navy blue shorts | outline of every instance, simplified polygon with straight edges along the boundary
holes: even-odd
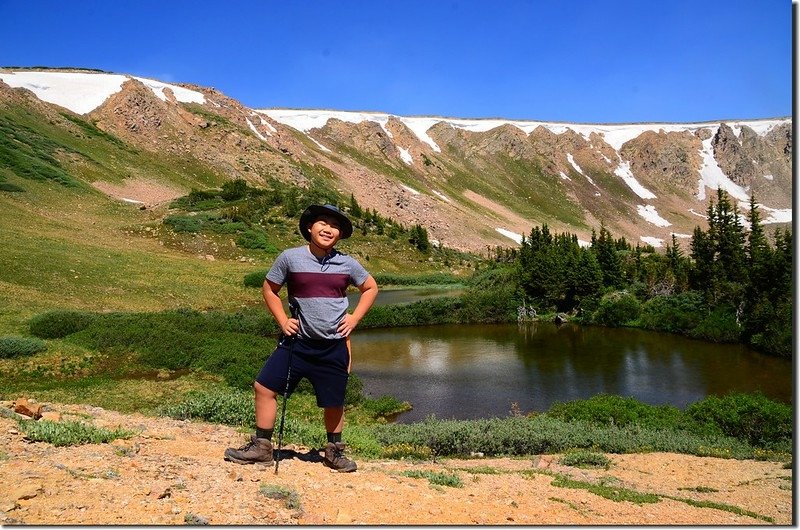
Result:
[[[273,353],[269,356],[255,380],[265,387],[281,395],[286,391],[288,364],[291,349],[291,374],[289,384],[289,395],[293,392],[302,378],[307,378],[313,387],[319,407],[344,407],[345,391],[349,375],[348,371],[350,356],[345,339],[321,340],[283,338]]]

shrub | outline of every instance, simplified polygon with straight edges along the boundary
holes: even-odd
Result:
[[[644,303],[639,318],[640,326],[646,329],[676,333],[686,333],[704,319],[707,312],[707,308],[701,293],[694,291],[691,291],[674,295],[657,296]]]
[[[592,317],[593,322],[604,326],[615,327],[622,326],[629,322],[638,318],[641,311],[641,304],[635,296],[625,292],[617,292],[603,297],[598,307]]]
[[[424,478],[428,480],[430,484],[442,486],[455,487],[463,487],[463,483],[459,476],[454,473],[448,472],[442,472],[414,470],[401,472],[401,475],[413,478]]]
[[[382,455],[384,458],[395,459],[399,460],[399,459],[426,460],[432,458],[432,451],[428,446],[403,443],[401,444],[394,444],[383,448]]]
[[[4,336],[0,338],[0,358],[9,358],[21,356],[32,355],[46,350],[47,346],[45,342],[39,338],[15,336]]]
[[[92,313],[73,310],[53,310],[33,317],[29,322],[29,330],[31,334],[37,337],[45,339],[53,339],[62,338],[82,330],[89,326],[95,319],[97,315]]]
[[[270,253],[277,253],[277,249],[268,239],[266,234],[262,231],[250,229],[246,231],[238,236],[236,242],[239,247],[250,249],[259,249],[264,250]]]
[[[581,468],[597,468],[608,469],[611,463],[610,459],[603,454],[584,450],[567,452],[558,462],[563,465]]]
[[[610,425],[624,426],[637,425],[656,428],[672,428],[678,426],[681,420],[681,413],[679,409],[668,405],[660,406],[653,406],[640,402],[634,398],[605,394],[600,394],[587,399],[554,404],[547,412],[547,416],[567,421],[584,421],[600,425]]]
[[[2,181],[4,182],[0,182],[0,191],[15,193],[25,192],[25,189],[19,186],[12,183],[6,182]]]
[[[409,275],[404,275],[392,273],[377,273],[373,276],[379,285],[411,285],[415,286],[422,285],[448,285],[462,283],[462,279],[449,273],[436,272],[436,273]]]
[[[345,392],[345,406],[359,405],[364,400],[363,387],[363,382],[360,377],[353,373],[350,372]]]
[[[715,435],[721,434],[739,439],[758,447],[767,447],[791,443],[793,424],[792,406],[773,401],[758,393],[748,394],[732,393],[722,397],[710,396],[701,401],[687,406],[685,413],[692,422],[692,430],[700,434]]]
[[[220,195],[224,201],[234,201],[246,197],[248,192],[248,186],[245,180],[241,179],[236,179],[231,181],[225,182],[222,186]]]
[[[252,391],[248,392],[237,390],[215,390],[208,392],[195,391],[188,393],[183,402],[165,406],[159,412],[164,415],[177,419],[183,419],[198,420],[235,426],[252,426],[255,415],[255,409]]]
[[[250,287],[257,288],[261,289],[263,285],[268,271],[266,270],[261,270],[249,273],[244,277],[244,287]]]
[[[401,401],[392,396],[384,395],[374,399],[364,399],[362,403],[362,409],[368,413],[372,418],[384,418],[410,409],[409,403]]]
[[[714,309],[704,318],[689,332],[689,336],[696,338],[713,342],[738,342],[741,337],[742,329],[737,320],[734,309],[726,306],[722,306]]]
[[[163,220],[164,224],[171,228],[175,232],[195,233],[200,231],[202,228],[202,220],[196,216],[176,215],[170,215]]]
[[[268,484],[262,484],[259,489],[260,493],[268,498],[283,501],[287,509],[300,510],[303,508],[302,507],[299,494],[294,490],[285,486]]]
[[[19,422],[21,429],[29,440],[46,442],[56,446],[69,446],[93,443],[107,443],[119,438],[126,439],[137,433],[127,430],[120,428],[112,430],[97,427],[80,422],[72,421],[55,422],[46,420],[35,421],[31,420],[23,420]]]

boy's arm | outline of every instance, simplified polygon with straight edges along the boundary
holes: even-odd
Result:
[[[374,303],[378,293],[378,287],[376,282],[370,274],[366,281],[358,287],[361,294],[357,305],[352,313],[346,313],[339,325],[337,331],[345,337],[349,336]]]
[[[287,317],[281,300],[278,294],[282,286],[265,279],[262,289],[263,297],[268,308],[284,335],[289,336],[294,335],[299,330],[299,323],[297,319]]]

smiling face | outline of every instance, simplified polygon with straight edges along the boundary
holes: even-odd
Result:
[[[335,217],[326,215],[320,215],[313,223],[309,225],[310,243],[318,248],[327,252],[331,250],[340,239],[341,234],[339,221]]]

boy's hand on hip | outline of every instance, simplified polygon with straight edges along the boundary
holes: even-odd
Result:
[[[285,321],[281,328],[282,333],[286,336],[290,336],[294,335],[298,332],[299,328],[299,319],[290,318]]]
[[[353,330],[355,329],[359,322],[352,314],[347,313],[343,318],[338,327],[337,330],[343,337],[348,337]]]

